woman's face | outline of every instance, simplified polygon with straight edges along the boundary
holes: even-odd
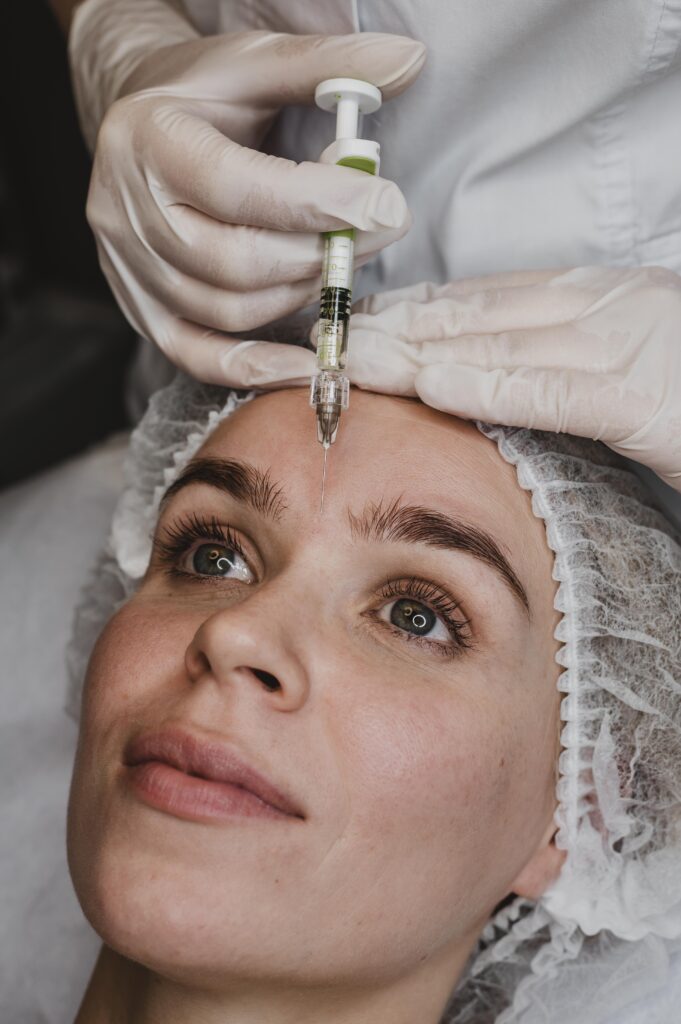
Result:
[[[109,946],[171,978],[217,986],[229,977],[300,979],[313,984],[391,979],[472,943],[496,904],[512,890],[536,896],[548,879],[558,737],[552,556],[514,471],[475,428],[411,401],[354,392],[329,459],[324,510],[320,513],[321,452],[305,390],[295,389],[261,396],[224,421],[203,447],[162,507],[150,567],[138,591],[107,624],[89,664],[69,810],[69,862],[79,898],[90,921]],[[136,738],[166,729],[211,741],[250,764],[291,799],[297,813],[276,812],[251,796],[240,809],[214,812],[205,802],[205,784],[185,776],[178,799],[167,769],[125,765]],[[193,811],[186,801],[189,784],[202,788]]]

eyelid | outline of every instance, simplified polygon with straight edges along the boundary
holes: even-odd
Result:
[[[451,660],[460,656],[471,644],[459,644],[453,639],[447,643],[410,634],[387,622],[377,619],[377,624],[395,636],[401,643],[426,649],[428,654]]]
[[[169,523],[165,517],[159,523],[153,542],[153,551],[159,563],[169,569],[176,568],[177,572],[196,579],[219,582],[221,577],[202,576],[201,574],[177,568],[178,562],[189,554],[196,545],[212,543],[232,548],[246,563],[256,579],[261,575],[262,565],[255,546],[244,534],[227,523],[223,523],[215,516],[206,517],[193,511],[188,514],[180,515]],[[241,536],[246,538],[250,550],[242,543]]]
[[[430,581],[417,577],[403,577],[384,584],[375,591],[376,596],[382,598],[388,602],[392,599],[410,598],[429,607],[442,622],[451,636],[451,645],[410,634],[378,618],[375,610],[371,613],[377,622],[402,638],[404,642],[424,644],[433,649],[448,652],[450,656],[455,656],[464,650],[474,646],[472,631],[470,630],[471,620],[466,617],[458,620],[453,614],[458,610],[464,614],[461,604],[443,587]]]

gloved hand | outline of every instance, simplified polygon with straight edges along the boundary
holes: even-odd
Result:
[[[356,245],[358,265],[407,232],[411,219],[403,196],[395,184],[354,169],[307,162],[299,164],[255,151],[283,105],[312,103],[317,82],[336,76],[363,78],[380,87],[386,100],[397,95],[416,78],[425,60],[424,44],[399,36],[365,33],[342,36],[299,36],[257,31],[202,38],[165,0],[86,0],[75,12],[70,35],[70,59],[81,122],[91,147],[97,141],[87,214],[96,237],[101,265],[119,304],[135,329],[156,343],[173,362],[200,380],[234,386],[267,386],[308,377],[314,369],[314,354],[298,346],[232,339],[228,335],[253,329],[304,307],[319,298],[323,244],[318,233],[350,225],[361,230]]]
[[[599,439],[621,454],[648,466],[672,487],[681,492],[681,276],[659,267],[623,269],[585,267],[570,270],[509,273],[460,281],[442,286],[427,283],[370,297],[356,304],[351,318],[348,375],[360,387],[386,393],[416,396],[432,407],[466,418],[573,434]]]

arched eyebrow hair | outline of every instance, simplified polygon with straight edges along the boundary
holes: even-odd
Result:
[[[446,550],[457,550],[467,552],[495,570],[529,614],[530,606],[526,591],[516,573],[492,536],[487,532],[457,518],[423,506],[404,504],[399,497],[386,506],[381,503],[368,503],[358,517],[348,510],[348,517],[352,534],[355,538],[377,542],[401,542],[422,544]]]
[[[191,484],[206,484],[229,494],[237,500],[249,505],[256,511],[273,520],[278,520],[287,507],[281,488],[273,483],[268,471],[264,471],[244,461],[211,457],[202,457],[190,461],[185,469],[164,494],[160,504],[161,511],[172,497]]]
[[[529,615],[530,609],[527,594],[515,571],[495,540],[489,533],[457,518],[424,506],[406,505],[399,497],[389,504],[368,503],[358,517],[348,509],[347,514],[352,538],[378,542],[402,542],[467,552],[496,571]],[[235,500],[245,503],[264,516],[278,521],[287,508],[281,487],[273,482],[268,471],[263,471],[245,461],[213,457],[204,457],[192,460],[165,493],[160,504],[161,511],[173,496],[191,484],[206,484],[231,495]]]

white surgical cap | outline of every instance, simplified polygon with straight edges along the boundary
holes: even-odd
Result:
[[[644,486],[608,448],[596,442],[543,432],[477,424],[516,469],[520,486],[531,492],[533,512],[545,522],[548,544],[555,554],[556,608],[563,614],[558,627],[562,729],[557,792],[557,845],[568,853],[559,878],[537,903],[519,897],[503,908],[487,926],[443,1017],[447,1024],[591,1024],[621,1020],[617,1011],[664,984],[671,957],[681,950],[681,545],[670,524],[656,511]],[[111,613],[133,593],[146,569],[160,498],[218,423],[254,395],[201,385],[181,375],[154,396],[132,439],[127,465],[127,487],[115,512],[109,545],[101,557],[77,609],[69,657],[71,684],[67,710],[77,719],[86,663],[97,635]]]

